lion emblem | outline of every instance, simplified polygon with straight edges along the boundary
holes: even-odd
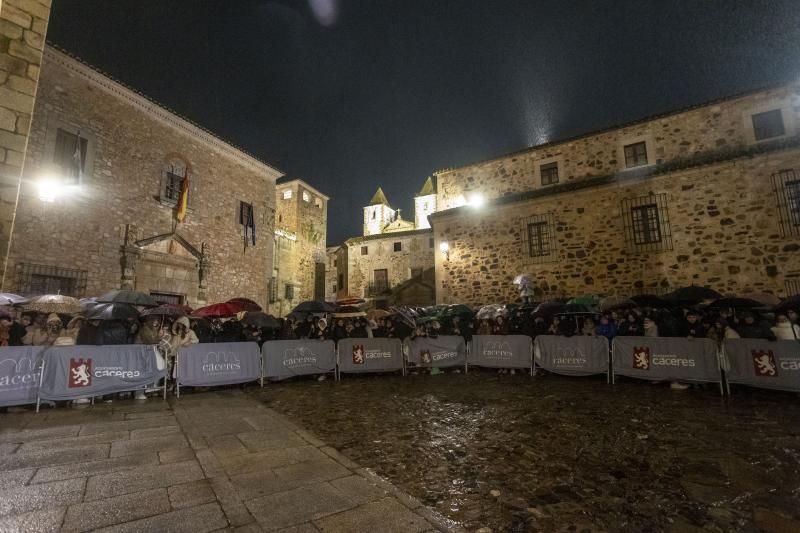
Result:
[[[420,355],[420,359],[422,364],[430,364],[432,361],[430,350],[421,350]]]
[[[753,358],[754,369],[756,376],[763,377],[776,377],[778,373],[776,360],[772,350],[752,350],[751,354]]]
[[[354,345],[352,349],[352,354],[353,364],[357,364],[361,365],[365,363],[364,350],[364,345]]]
[[[86,387],[91,385],[91,373],[92,359],[72,359],[71,357],[69,369],[70,373],[68,377],[68,386],[71,388]]]
[[[634,347],[633,352],[633,368],[640,370],[649,370],[650,366],[651,356],[649,347]]]

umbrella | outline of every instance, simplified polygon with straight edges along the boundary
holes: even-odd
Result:
[[[758,301],[746,298],[735,297],[719,298],[707,306],[711,308],[722,309],[746,309],[764,307],[764,305]]]
[[[0,305],[17,305],[26,303],[28,300],[27,298],[11,293],[0,293]]]
[[[376,320],[380,318],[383,318],[390,315],[389,311],[381,309],[373,309],[367,312],[367,317],[372,320]]]
[[[753,292],[744,293],[737,296],[743,298],[747,298],[761,303],[762,305],[771,307],[779,305],[781,302],[780,298],[772,294],[766,292],[760,291],[751,291]]]
[[[514,278],[513,283],[515,285],[519,285],[528,284],[530,283],[529,278],[525,275],[518,275]]]
[[[502,304],[491,304],[482,307],[477,313],[474,317],[480,320],[489,319],[494,319],[499,316],[507,317],[508,311],[506,306]]]
[[[118,303],[97,303],[86,313],[86,320],[120,320],[135,319],[140,315],[138,311],[132,304]]]
[[[468,316],[472,317],[475,313],[471,308],[465,305],[461,304],[454,304],[444,307],[446,308],[442,309],[437,313],[439,317]]]
[[[800,310],[800,295],[796,295],[786,299],[774,308],[775,311],[786,311],[790,309],[795,310]]]
[[[192,314],[192,316],[198,318],[212,318],[231,317],[242,311],[240,304],[227,302],[223,303],[214,304],[197,309]]]
[[[533,313],[534,317],[539,317],[548,318],[553,316],[557,314],[565,312],[566,305],[559,302],[550,301],[542,303],[534,309]]]
[[[160,316],[179,317],[189,315],[193,312],[192,308],[188,306],[179,304],[163,304],[162,306],[147,309],[141,312],[140,316]]]
[[[97,298],[97,301],[101,303],[124,303],[138,306],[151,307],[155,307],[159,305],[150,295],[137,291],[121,289],[113,290]]]
[[[26,311],[32,311],[40,313],[50,313],[73,314],[81,313],[84,309],[80,302],[75,298],[62,295],[43,295],[31,299],[22,307]]]
[[[564,309],[561,314],[596,314],[588,305],[575,303],[569,303],[564,305]]]
[[[330,313],[335,311],[335,307],[325,302],[315,301],[306,301],[297,305],[291,312],[310,314],[321,313]]]
[[[416,327],[416,317],[414,312],[407,308],[393,306],[389,309],[393,314],[400,318],[401,322],[412,329]]]
[[[589,307],[593,307],[597,305],[600,300],[597,296],[591,295],[583,295],[571,299],[566,302],[568,304],[574,304],[583,305]]]
[[[688,287],[680,288],[667,295],[666,298],[675,302],[686,304],[695,304],[707,300],[716,300],[723,297],[721,294],[714,290],[706,287],[696,286],[690,286]]]
[[[637,305],[641,307],[660,308],[672,307],[673,303],[670,302],[656,295],[645,294],[643,295],[632,296],[631,298]]]
[[[367,315],[364,311],[362,311],[356,307],[352,306],[339,306],[334,312],[333,316],[337,318],[346,318],[363,317]]]
[[[601,300],[599,305],[600,311],[608,311],[614,309],[619,309],[637,307],[637,302],[632,299],[622,296],[610,296]]]
[[[365,299],[353,296],[348,296],[344,298],[336,301],[336,305],[354,305],[352,306],[360,305],[366,303]]]
[[[262,312],[247,312],[245,316],[241,321],[243,325],[253,326],[257,328],[263,328],[278,329],[280,328],[280,324],[277,319],[272,316]]]
[[[241,297],[237,297],[229,300],[225,303],[231,303],[240,305],[242,310],[249,312],[259,312],[263,309],[254,301],[250,299]]]

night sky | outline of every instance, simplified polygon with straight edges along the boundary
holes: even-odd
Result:
[[[301,177],[330,196],[328,242],[333,245],[361,232],[361,208],[380,184],[392,204],[412,219],[412,196],[434,170],[491,158],[512,151],[782,81],[800,77],[800,11],[797,0],[77,0],[54,0],[48,39],[176,111],[293,176]]]

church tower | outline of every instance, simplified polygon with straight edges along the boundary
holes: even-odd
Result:
[[[431,177],[428,177],[422,188],[415,197],[415,223],[416,229],[426,229],[431,228],[427,217],[436,212],[436,190]]]
[[[369,205],[364,208],[364,217],[363,232],[364,236],[381,234],[386,226],[395,220],[395,210],[391,208],[381,188],[379,187],[371,200]]]

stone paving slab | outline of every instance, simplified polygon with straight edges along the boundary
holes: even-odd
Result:
[[[224,531],[246,533],[283,530],[294,533],[318,532],[323,526],[332,531],[423,531],[432,528],[420,503],[358,465],[282,415],[237,390],[222,390],[165,402],[152,399],[144,404],[125,400],[78,409],[49,409],[38,415],[24,411],[0,416],[0,533],[7,531]],[[14,425],[5,425],[7,415]]]
[[[87,531],[135,520],[172,511],[165,488],[128,494],[111,498],[73,505],[68,508],[62,528],[67,531]]]

